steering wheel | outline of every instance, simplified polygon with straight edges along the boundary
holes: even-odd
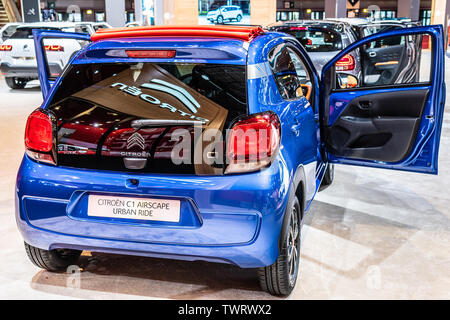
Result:
[[[296,96],[299,97],[304,96],[309,102],[311,95],[312,91],[312,87],[311,82],[308,81],[307,83],[301,83],[299,87],[296,90]]]

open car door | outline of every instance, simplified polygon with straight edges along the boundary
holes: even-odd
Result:
[[[35,49],[38,68],[38,72],[41,89],[44,99],[47,97],[51,87],[58,77],[62,74],[60,70],[64,70],[65,66],[71,61],[79,50],[92,40],[89,34],[78,33],[57,31],[43,31],[37,29],[33,31]]]
[[[370,35],[349,46],[338,54],[323,68],[322,75],[320,108],[321,138],[324,143],[324,154],[330,162],[437,174],[439,145],[445,100],[443,26],[428,26],[426,27],[403,28]],[[399,42],[415,40],[424,35],[429,35],[432,42],[431,50],[415,50],[400,57],[388,53],[390,46],[397,47]],[[347,53],[361,60],[362,68],[358,75],[346,73],[340,61]],[[378,59],[370,59],[372,49],[377,45],[387,53]],[[416,67],[418,74],[413,77],[404,77],[404,72]],[[420,59],[414,59],[414,66],[405,64],[411,56],[421,54]]]

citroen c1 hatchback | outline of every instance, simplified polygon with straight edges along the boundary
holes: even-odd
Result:
[[[315,194],[333,181],[333,164],[345,164],[437,174],[438,151],[445,96],[442,26],[431,26],[397,30],[372,35],[349,46],[334,57],[324,66],[320,80],[303,46],[295,38],[279,32],[265,32],[259,27],[169,27],[165,26],[102,30],[91,36],[51,31],[35,31],[36,52],[44,101],[28,118],[25,135],[25,154],[17,176],[16,197],[16,218],[30,260],[39,267],[52,271],[60,271],[75,263],[83,250],[187,260],[202,260],[233,264],[243,268],[257,268],[261,287],[274,295],[287,295],[293,290],[298,275],[302,218],[307,214]],[[434,43],[422,75],[420,82],[406,84],[394,82],[381,86],[371,86],[362,82],[350,89],[340,79],[335,64],[352,50],[360,50],[362,56],[372,42],[391,37],[413,37],[427,33]],[[91,42],[75,54],[59,78],[52,78],[45,57],[46,52],[42,42],[47,38],[87,40]],[[383,72],[383,65],[369,67],[367,59],[365,72]]]

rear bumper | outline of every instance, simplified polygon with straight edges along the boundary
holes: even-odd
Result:
[[[38,70],[37,66],[27,66],[13,65],[7,62],[2,62],[0,65],[0,72],[6,77],[18,77],[38,79]],[[49,63],[50,73],[53,74],[61,74],[62,70],[61,66],[56,63]]]
[[[18,226],[26,242],[42,249],[70,248],[94,251],[193,260],[201,260],[230,263],[243,267],[260,267],[272,264],[278,256],[278,242],[290,183],[280,178],[288,174],[281,161],[277,161],[269,168],[259,173],[218,177],[142,175],[57,167],[38,164],[25,156],[18,173],[16,193],[16,217]],[[117,219],[102,220],[86,216],[87,196],[92,193],[154,197],[168,197],[181,199],[181,219],[179,223],[173,223]],[[139,180],[139,187],[130,187],[126,181],[131,178]]]

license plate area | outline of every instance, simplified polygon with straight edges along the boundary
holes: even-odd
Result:
[[[181,204],[180,200],[156,198],[136,197],[93,194],[88,195],[87,217],[97,217],[115,219],[120,219],[144,221],[156,221],[177,223],[180,222],[180,210]]]

